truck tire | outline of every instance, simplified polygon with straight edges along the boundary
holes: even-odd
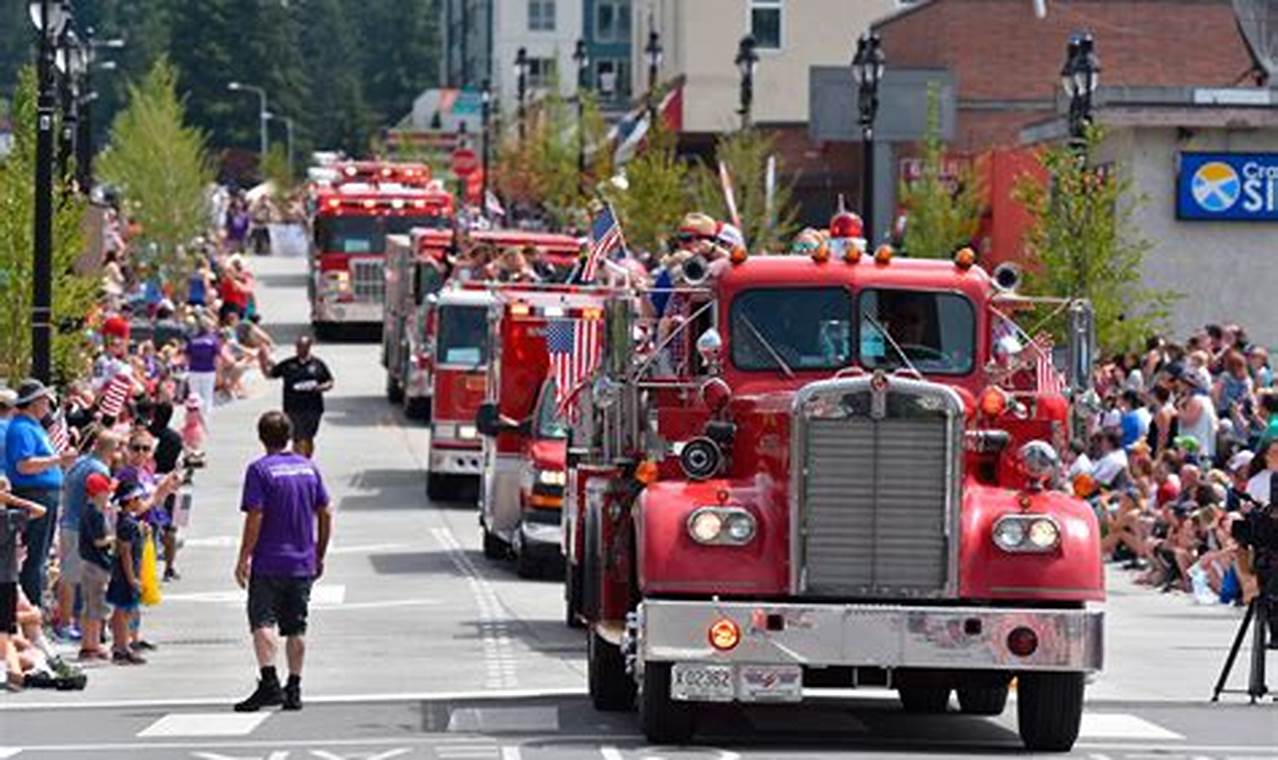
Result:
[[[1083,712],[1084,678],[1082,673],[1043,673],[1022,673],[1018,679],[1018,693],[1017,708],[1019,733],[1026,748],[1032,752],[1067,752],[1071,750],[1078,736]]]
[[[695,704],[676,702],[670,696],[672,663],[658,662],[647,662],[645,666],[639,702],[640,726],[647,740],[654,744],[686,744],[692,739],[695,726]]]
[[[588,634],[588,688],[594,709],[605,712],[627,711],[633,707],[636,691],[634,680],[626,673],[625,660],[619,648],[611,644],[592,629]]]
[[[427,473],[427,495],[431,502],[445,502],[453,500],[455,496],[454,484],[451,478],[447,475],[435,473]]]
[[[961,686],[956,689],[960,711],[964,714],[970,715],[991,716],[1001,715],[1005,710],[1009,689],[1007,684],[991,686]]]
[[[570,561],[565,558],[565,622],[568,628],[573,629],[583,628],[583,624],[580,618],[582,590],[581,583],[581,571]]]
[[[404,395],[403,386],[387,371],[386,380],[386,392],[387,400],[394,405],[402,402]]]
[[[414,420],[429,421],[431,414],[431,401],[430,397],[414,397],[405,399],[404,405],[405,416]]]
[[[907,713],[922,714],[938,714],[947,712],[950,691],[948,687],[915,686],[898,688],[898,697]]]
[[[601,581],[600,574],[602,570],[599,559],[601,537],[599,533],[598,516],[592,510],[585,513],[583,529],[583,552],[581,564],[580,589],[580,609],[587,621],[593,622],[599,619],[601,607]]]
[[[482,544],[483,554],[486,559],[493,560],[503,560],[509,558],[509,548],[506,543],[499,538],[485,527],[482,527]]]
[[[541,563],[535,553],[528,545],[526,541],[521,540],[516,557],[516,570],[518,577],[526,579],[530,579],[539,577],[541,573]]]

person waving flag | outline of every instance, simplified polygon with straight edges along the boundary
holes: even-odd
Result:
[[[592,221],[588,255],[581,278],[583,283],[594,283],[602,262],[615,251],[622,249],[624,245],[620,226],[611,205],[605,205],[603,209]]]

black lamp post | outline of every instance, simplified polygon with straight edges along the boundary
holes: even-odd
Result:
[[[491,113],[491,83],[489,79],[484,79],[482,83],[481,100],[482,143],[481,147],[482,157],[481,197],[480,204],[486,215],[489,180]]]
[[[648,86],[646,98],[650,117],[650,127],[655,121],[656,107],[655,96],[660,67],[663,59],[663,49],[660,39],[660,35],[655,28],[655,22],[650,18],[650,29],[647,43],[644,47],[644,51],[648,65]]]
[[[862,208],[865,239],[873,245],[874,199],[874,123],[878,108],[878,89],[884,73],[885,59],[879,35],[867,31],[858,38],[856,50],[851,65],[853,76],[858,86],[858,122],[861,128],[863,151]]]
[[[31,375],[43,382],[51,382],[52,220],[53,149],[56,100],[54,76],[55,48],[70,15],[69,7],[61,0],[32,0],[28,6],[31,19],[38,33],[37,58],[38,87],[36,137],[33,278]]]
[[[529,70],[531,65],[525,47],[520,47],[517,52],[515,62],[515,73],[517,81],[517,114],[519,138],[522,144],[526,137],[526,102]]]
[[[1070,99],[1068,117],[1070,143],[1076,150],[1083,151],[1086,146],[1086,132],[1093,119],[1092,97],[1098,85],[1100,69],[1099,60],[1096,54],[1094,37],[1089,33],[1074,33],[1067,43],[1067,58],[1061,72],[1062,87]]]
[[[589,65],[589,59],[585,41],[578,37],[572,57],[577,67],[577,110],[578,160],[578,172],[579,188],[584,192],[586,168],[585,104],[586,78]]]
[[[55,55],[55,66],[58,72],[58,93],[60,104],[60,131],[57,149],[57,168],[60,181],[65,182],[69,179],[72,158],[76,150],[76,141],[79,134],[78,124],[81,101],[81,88],[87,64],[83,44],[69,23],[61,36]]]
[[[759,58],[756,49],[756,41],[752,35],[746,35],[740,40],[737,54],[734,61],[741,75],[740,90],[740,107],[738,112],[741,117],[741,125],[743,130],[749,128],[751,121],[751,110],[753,98],[753,85],[755,72]]]
[[[94,29],[90,27],[85,30],[85,37],[82,42],[84,62],[80,88],[78,129],[79,133],[75,141],[76,153],[77,183],[83,192],[91,190],[93,184],[92,163],[94,152],[91,119],[92,102],[99,96],[92,88],[92,75],[95,70],[110,71],[116,69],[116,62],[111,60],[97,61],[97,51],[101,49],[121,49],[126,43],[120,38],[101,40],[96,39]]]

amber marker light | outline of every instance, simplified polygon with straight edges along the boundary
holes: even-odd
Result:
[[[1007,399],[1003,391],[995,387],[988,387],[981,393],[979,404],[982,414],[988,417],[997,417],[1005,411],[1007,404]]]
[[[721,618],[710,626],[708,632],[708,639],[711,646],[720,651],[728,651],[734,648],[739,644],[741,635],[739,626],[733,620],[726,618]]]
[[[653,460],[644,460],[637,465],[634,476],[635,480],[646,486],[656,481],[658,474],[658,466]]]
[[[889,264],[894,254],[892,247],[887,244],[882,244],[875,250],[874,259],[876,264],[883,265]]]
[[[748,258],[748,251],[743,247],[734,247],[730,254],[730,263],[734,265],[739,265],[745,262]]]
[[[954,254],[954,263],[959,269],[965,271],[971,268],[976,263],[976,255],[972,248],[968,247],[962,247]]]

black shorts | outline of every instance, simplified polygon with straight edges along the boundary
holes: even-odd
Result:
[[[247,609],[250,630],[277,626],[281,636],[300,636],[306,633],[309,602],[313,579],[308,577],[280,577],[251,575],[249,583]]]
[[[18,586],[17,582],[0,582],[0,633],[14,634],[18,633],[17,618],[17,605],[18,599],[17,590]]]
[[[294,441],[303,440],[312,440],[316,437],[322,416],[322,412],[303,411],[305,412],[287,412],[288,416],[292,425],[292,437]]]

